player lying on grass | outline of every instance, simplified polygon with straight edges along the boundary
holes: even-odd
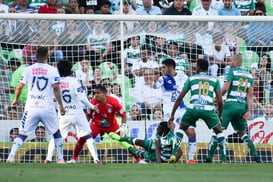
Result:
[[[174,163],[178,161],[182,155],[182,151],[180,147],[183,135],[178,131],[175,136],[174,132],[168,128],[167,122],[161,122],[157,128],[156,140],[145,140],[139,139],[132,137],[122,137],[113,132],[109,133],[109,136],[113,139],[120,142],[120,144],[133,153],[137,156],[143,159],[151,162],[164,163]],[[137,145],[143,147],[145,150],[134,149],[132,145]]]

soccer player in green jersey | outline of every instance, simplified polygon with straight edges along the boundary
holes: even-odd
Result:
[[[251,154],[254,156],[254,160],[258,163],[260,163],[260,159],[253,143],[253,142],[247,134],[246,129],[247,123],[245,121],[249,119],[251,112],[252,99],[253,91],[253,78],[251,74],[247,71],[241,68],[243,60],[241,55],[236,54],[231,57],[231,62],[230,64],[231,68],[226,76],[225,80],[225,84],[222,90],[222,95],[228,94],[224,105],[224,109],[222,115],[223,119],[221,125],[223,129],[227,129],[230,122],[234,130],[238,132],[239,136],[249,149]],[[209,153],[207,161],[211,162],[214,154],[217,147],[214,136],[213,136],[210,143],[209,148]]]
[[[200,58],[197,62],[197,74],[189,77],[184,85],[184,86],[173,107],[170,119],[169,120],[169,125],[173,124],[174,116],[177,109],[180,103],[186,94],[190,89],[191,93],[191,97],[189,106],[188,106],[185,114],[183,115],[181,124],[180,125],[180,129],[186,131],[189,126],[196,126],[196,120],[200,119],[204,120],[207,125],[209,129],[213,129],[217,136],[217,144],[219,145],[221,153],[222,161],[226,163],[226,147],[225,138],[222,131],[221,127],[220,120],[222,120],[221,116],[223,108],[223,104],[221,90],[219,81],[214,77],[207,74],[208,68],[208,61]],[[214,91],[216,94],[217,102],[219,111],[218,116],[214,110],[213,103],[213,97]]]
[[[122,137],[113,132],[109,133],[110,137],[115,140],[120,141],[120,144],[126,148],[137,156],[147,161],[155,162],[160,163],[174,163],[178,161],[182,155],[182,151],[180,147],[180,146],[183,136],[183,135],[177,131],[176,136],[173,131],[168,128],[168,126],[167,122],[160,122],[160,123],[157,128],[156,140],[144,140],[132,137]],[[145,150],[134,149],[132,145],[137,145],[143,147]]]

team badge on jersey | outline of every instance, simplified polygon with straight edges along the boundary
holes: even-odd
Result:
[[[54,82],[59,83],[60,83],[60,77],[54,77]]]
[[[78,88],[77,89],[78,94],[79,93],[83,93],[83,89],[84,88],[80,87]]]
[[[111,113],[112,113],[112,109],[110,108],[108,108],[108,112]]]

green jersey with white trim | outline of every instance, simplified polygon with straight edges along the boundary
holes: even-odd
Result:
[[[238,68],[233,68],[229,69],[229,71],[226,76],[225,81],[227,81],[231,83],[231,85],[227,93],[227,97],[226,102],[233,101],[243,103],[247,103],[247,94],[250,87],[251,86],[253,86],[253,79],[252,75],[248,71],[244,70],[240,67],[236,67]]]
[[[168,162],[168,161],[170,158],[172,154],[173,146],[175,143],[175,135],[173,131],[171,129],[168,134],[162,137],[162,136],[157,135],[157,141],[158,139],[160,143],[161,153],[161,160],[164,162]]]
[[[220,86],[220,82],[214,77],[205,73],[201,72],[190,77],[188,79],[184,85],[183,89],[187,91],[190,90],[191,92],[191,96],[190,103],[188,107],[190,109],[209,110],[213,110],[213,96],[215,91],[217,90],[221,90]]]

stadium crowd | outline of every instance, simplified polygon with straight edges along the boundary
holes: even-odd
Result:
[[[155,84],[162,75],[161,69],[163,61],[170,58],[176,61],[176,72],[190,76],[196,73],[196,59],[205,59],[209,61],[209,73],[220,80],[223,87],[223,78],[230,68],[230,59],[232,55],[240,53],[244,58],[243,67],[251,73],[254,79],[254,93],[251,120],[260,117],[272,119],[273,112],[272,108],[273,100],[273,69],[271,59],[273,58],[272,33],[273,23],[239,23],[227,22],[215,23],[211,22],[207,23],[201,22],[199,24],[180,22],[124,22],[125,35],[123,55],[124,59],[125,93],[121,91],[122,62],[120,53],[121,49],[121,41],[116,34],[121,25],[114,22],[104,21],[50,21],[44,20],[38,21],[0,20],[0,32],[1,48],[0,52],[1,104],[0,113],[1,119],[20,119],[23,114],[24,107],[27,97],[27,87],[24,87],[20,98],[20,104],[15,107],[8,107],[14,98],[16,88],[23,71],[27,66],[37,62],[36,52],[40,45],[49,45],[49,64],[55,67],[60,60],[69,60],[73,65],[72,71],[85,90],[90,101],[94,96],[94,87],[98,84],[104,85],[107,90],[107,94],[118,99],[121,104],[125,106],[129,120],[133,121],[144,120],[164,121],[164,115],[162,98],[163,94],[161,89],[156,89]],[[32,0],[17,0],[8,2],[0,0],[0,13],[25,13],[29,14],[42,13],[69,14],[98,14],[155,15],[222,16],[268,16],[273,15],[273,8],[269,1],[252,0],[242,6],[238,0],[195,0],[191,1],[177,0],[123,0],[123,10],[120,9],[119,0],[96,0],[84,1],[70,0],[66,3],[55,0],[40,1]],[[185,97],[184,103],[188,104],[189,100]],[[126,96],[123,104],[122,94]]]

